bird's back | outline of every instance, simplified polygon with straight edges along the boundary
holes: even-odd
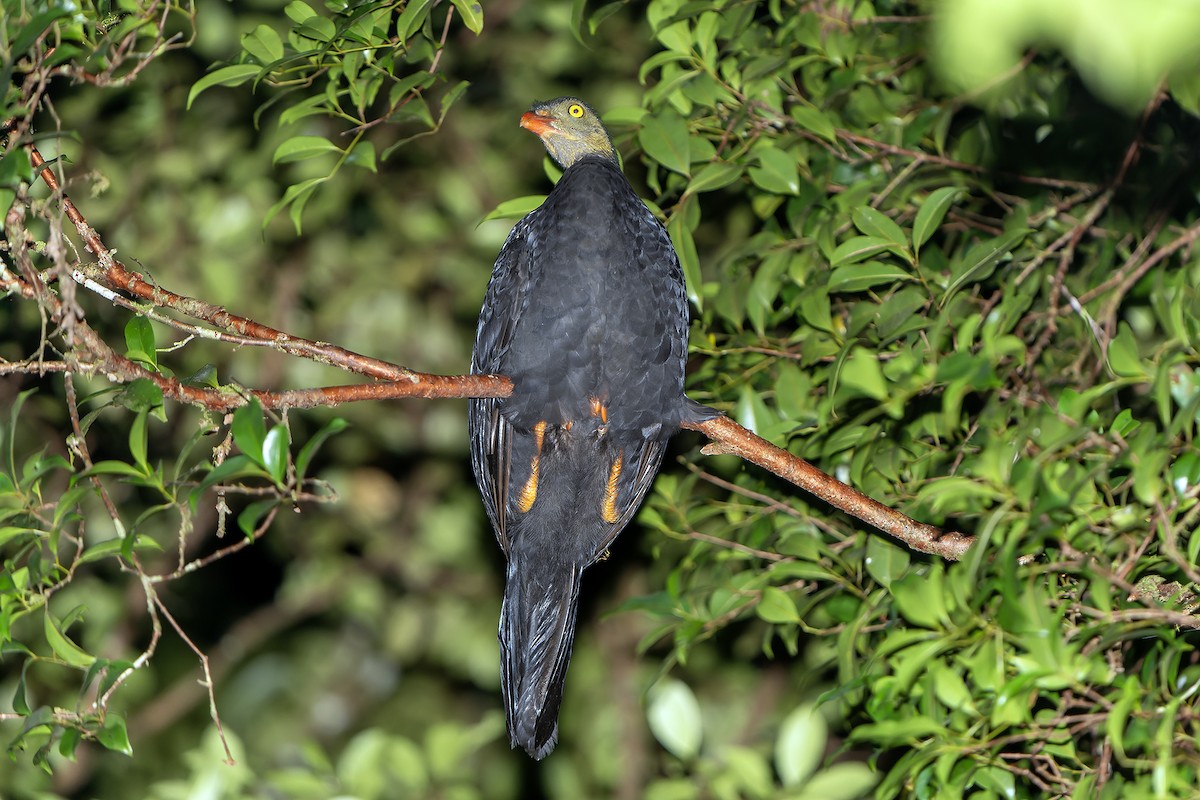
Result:
[[[503,413],[519,427],[529,427],[543,420],[555,424],[588,416],[596,399],[604,403],[609,431],[640,431],[656,424],[675,429],[682,411],[687,315],[681,272],[669,238],[614,164],[600,159],[585,159],[568,169],[542,207],[528,217],[521,235],[529,275],[523,311],[515,325],[507,352],[498,360],[495,370],[512,378],[515,389]]]

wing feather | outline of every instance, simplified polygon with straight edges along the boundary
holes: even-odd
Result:
[[[529,251],[530,222],[536,211],[523,219],[512,229],[496,260],[481,311],[472,358],[471,371],[475,374],[493,374],[500,371],[499,366],[511,342],[516,323],[527,300],[530,278]],[[480,488],[486,510],[502,550],[509,552],[506,512],[511,467],[512,427],[500,412],[503,401],[491,398],[470,400],[468,419],[473,470]]]

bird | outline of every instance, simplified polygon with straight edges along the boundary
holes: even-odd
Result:
[[[603,557],[639,508],[661,464],[667,443],[684,423],[708,420],[719,414],[684,395],[689,313],[681,264],[668,234],[628,182],[610,136],[594,110],[575,96],[534,103],[519,125],[537,135],[563,174],[542,204],[514,225],[495,261],[478,321],[471,366],[472,373],[506,375],[513,383],[510,397],[471,399],[468,414],[472,466],[488,517],[507,562],[498,634],[501,654],[501,684],[511,745],[541,761],[558,742],[558,716],[574,638],[583,571]]]

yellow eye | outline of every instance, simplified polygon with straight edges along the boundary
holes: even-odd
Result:
[[[577,118],[581,118],[584,114],[584,108],[578,104],[572,104],[567,109],[570,116]]]

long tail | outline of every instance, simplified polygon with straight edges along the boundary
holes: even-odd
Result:
[[[534,759],[542,759],[554,749],[558,738],[558,714],[575,631],[582,566],[566,563],[515,548],[509,554],[505,592],[499,627],[502,664],[502,686],[512,747],[520,746]]]

